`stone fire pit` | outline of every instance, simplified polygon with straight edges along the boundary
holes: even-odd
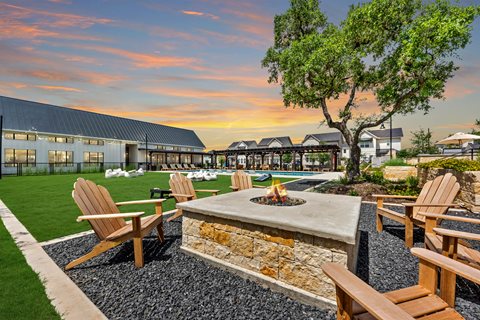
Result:
[[[182,250],[251,279],[262,283],[302,301],[317,305],[335,301],[335,286],[322,272],[321,265],[327,262],[335,262],[343,264],[351,270],[355,269],[357,254],[357,233],[360,211],[361,197],[289,191],[289,197],[303,199],[305,203],[295,206],[270,206],[251,202],[252,198],[264,196],[265,190],[260,189],[252,189],[176,204],[183,211],[182,236]]]

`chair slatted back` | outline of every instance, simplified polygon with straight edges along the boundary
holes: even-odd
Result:
[[[197,199],[195,191],[193,185],[192,181],[185,176],[178,172],[177,172],[170,176],[169,185],[172,191],[172,193],[177,194],[193,195],[192,199]],[[175,198],[178,203],[183,202],[190,200],[189,198],[179,196],[175,196]]]
[[[167,170],[169,170],[169,166],[168,168],[167,164],[162,164],[162,169]]]
[[[242,190],[254,188],[253,187],[252,181],[250,176],[242,170],[237,170],[231,177],[231,181],[232,187],[237,187],[239,191]]]
[[[83,215],[109,214],[114,213],[119,213],[118,209],[110,195],[107,189],[102,186],[96,185],[94,182],[78,178],[74,185],[74,189],[72,192],[72,196],[75,202],[81,211]],[[125,219],[118,218],[112,219],[90,220],[88,221],[98,237],[102,240],[112,233],[126,225]]]
[[[457,178],[450,173],[444,174],[446,175],[436,177],[435,179],[426,183],[425,184],[416,202],[418,204],[429,204],[452,203],[460,190],[460,185],[457,181]],[[416,220],[425,221],[425,216],[419,215],[418,212],[425,212],[439,214],[445,214],[449,208],[446,207],[415,207],[413,211],[413,216]]]

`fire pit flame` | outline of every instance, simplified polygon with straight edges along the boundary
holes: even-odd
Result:
[[[277,202],[285,203],[286,200],[288,195],[286,187],[279,181],[281,180],[272,180],[272,184],[271,186],[267,188],[267,191],[266,198],[271,200],[274,203],[279,203]]]

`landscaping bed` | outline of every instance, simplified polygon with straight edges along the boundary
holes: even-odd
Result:
[[[144,241],[146,267],[139,269],[134,269],[132,243],[128,242],[66,273],[105,314],[109,319],[136,319],[151,318],[174,319],[210,319],[214,318],[259,319],[335,319],[335,313],[302,304],[246,280],[182,253],[179,249],[181,242],[181,219],[165,224],[166,243],[160,246],[153,235]],[[418,262],[404,245],[403,238],[403,226],[386,220],[386,231],[378,234],[375,230],[375,205],[364,204],[361,211],[360,224],[360,247],[358,265],[358,275],[378,290],[384,292],[416,284],[418,272]],[[91,249],[97,242],[94,234],[46,246],[45,249],[60,267]],[[467,319],[476,319],[480,311],[480,287],[468,281],[458,278],[457,310]],[[454,224],[462,230],[480,233],[480,226]],[[423,247],[423,235],[421,230],[415,230],[415,246]]]

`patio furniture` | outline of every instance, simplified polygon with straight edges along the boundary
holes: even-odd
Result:
[[[190,164],[190,169],[197,169],[195,165],[194,164]]]
[[[159,198],[157,199],[167,199],[170,197],[171,191],[171,190],[162,189],[158,188],[153,188],[151,189],[150,190],[150,197],[152,200],[155,196],[155,194],[159,194]]]
[[[456,221],[464,223],[480,224],[480,219],[477,219],[447,215],[442,215],[420,212],[419,214],[425,216],[425,247],[431,250],[442,254],[472,267],[480,270],[480,252],[472,248],[470,244],[464,240],[480,241],[480,234],[476,234],[468,232],[453,230],[437,227],[439,220],[447,220]],[[455,274],[449,278],[449,285],[455,286],[456,280]],[[455,302],[455,292],[451,292],[453,295],[448,298],[447,302],[451,301]]]
[[[386,217],[404,225],[405,225],[405,245],[410,248],[413,247],[413,231],[414,225],[425,228],[425,216],[419,215],[419,211],[445,215],[449,208],[458,206],[452,203],[460,190],[460,186],[456,178],[450,172],[444,175],[436,177],[433,181],[428,181],[423,187],[418,197],[410,196],[388,195],[373,195],[377,200],[376,223],[378,232],[383,231],[383,217]],[[405,215],[383,207],[383,202],[385,198],[398,199],[407,199],[416,200],[416,203],[403,203],[405,210]]]
[[[265,188],[265,186],[255,185],[252,184],[252,180],[250,176],[250,175],[241,170],[239,170],[232,174],[231,179],[231,184],[230,188],[234,191],[238,191],[247,189],[256,188]]]
[[[205,192],[213,194],[211,195],[216,195],[221,191],[219,190],[194,189],[192,181],[185,176],[178,172],[177,172],[170,176],[169,184],[172,192],[171,196],[175,197],[176,204],[177,203],[198,199],[197,198],[196,192]],[[181,216],[182,214],[182,210],[177,208],[177,212],[166,220],[169,222]]]
[[[418,285],[389,292],[382,294],[378,292],[342,266],[334,263],[327,263],[322,266],[324,272],[336,284],[337,319],[371,319],[394,320],[420,319],[429,320],[464,319],[459,313],[454,310],[454,302],[445,300],[456,287],[448,285],[448,279],[453,275],[458,275],[480,285],[480,271],[437,253],[421,248],[413,248],[410,253],[419,258],[419,278]],[[440,289],[437,295],[437,287],[438,271],[436,267],[440,268]]]
[[[77,217],[77,222],[87,220],[96,234],[100,241],[90,252],[83,256],[70,262],[64,269],[68,270],[95,257],[104,252],[121,244],[133,238],[135,266],[139,268],[144,266],[142,239],[151,232],[153,228],[157,228],[158,238],[160,242],[164,242],[162,207],[161,203],[166,199],[145,200],[120,202],[115,203],[111,197],[107,189],[91,181],[78,178],[74,185],[72,197],[84,216]],[[125,205],[136,205],[138,204],[155,204],[155,214],[147,217],[140,218],[145,212],[121,213],[117,207]],[[133,222],[127,223],[124,219],[131,218]]]
[[[190,170],[190,167],[186,164],[181,165],[183,166],[183,169]]]
[[[170,164],[171,171],[172,170],[177,170],[177,169],[176,165],[172,164]]]
[[[167,164],[162,164],[161,167],[162,165],[162,169],[160,170],[165,171],[169,171],[170,169]]]

